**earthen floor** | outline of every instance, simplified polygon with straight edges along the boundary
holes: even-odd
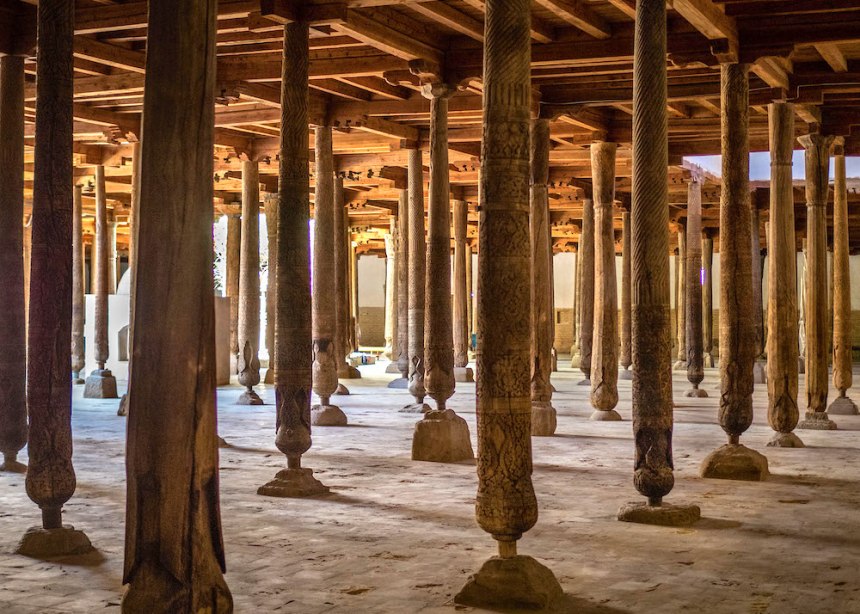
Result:
[[[561,612],[831,613],[860,613],[860,417],[837,417],[839,432],[800,431],[807,449],[768,449],[765,385],[755,387],[755,423],[742,441],[769,456],[772,476],[764,484],[705,480],[697,476],[699,462],[725,439],[716,421],[718,371],[709,369],[704,384],[710,399],[685,399],[685,374],[675,371],[675,434],[676,486],[668,501],[700,503],[704,519],[693,528],[677,529],[625,524],[614,520],[619,505],[639,499],[632,486],[631,383],[619,382],[621,423],[589,422],[588,388],[576,385],[581,375],[568,369],[553,375],[559,416],[557,436],[533,440],[534,482],[540,509],[539,523],[520,541],[520,553],[536,556],[555,572],[567,594]],[[363,367],[364,380],[346,382],[354,394],[336,399],[352,421],[348,428],[316,428],[313,448],[304,461],[332,490],[332,496],[310,500],[271,499],[256,495],[256,488],[270,479],[286,460],[274,447],[273,406],[240,407],[233,404],[241,389],[232,386],[218,390],[220,432],[234,447],[221,452],[222,512],[229,582],[237,612],[372,613],[451,612],[455,592],[494,550],[494,543],[474,522],[475,470],[473,464],[441,465],[410,461],[411,429],[418,416],[397,412],[408,400],[405,391],[386,389],[382,366]],[[25,495],[23,476],[0,475],[0,605],[4,613],[119,612],[123,547],[125,419],[115,416],[117,401],[82,400],[76,387],[73,419],[78,492],[65,508],[65,521],[87,532],[99,553],[78,559],[48,562],[13,555],[17,541],[26,528],[39,522],[39,511]],[[474,384],[460,384],[450,406],[467,418],[475,444]],[[271,404],[274,390],[261,386],[262,397]]]

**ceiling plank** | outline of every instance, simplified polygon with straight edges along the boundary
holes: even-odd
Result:
[[[586,33],[599,39],[606,39],[611,37],[612,31],[610,24],[587,6],[580,0],[536,0],[537,4],[548,10],[561,19]]]

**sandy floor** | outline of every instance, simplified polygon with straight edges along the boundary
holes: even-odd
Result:
[[[769,457],[772,476],[765,484],[703,480],[696,475],[702,458],[725,440],[716,422],[716,371],[709,369],[704,385],[713,398],[692,400],[681,397],[687,381],[676,371],[676,488],[667,500],[700,503],[704,519],[692,529],[671,529],[618,523],[614,514],[622,503],[639,499],[632,486],[630,382],[620,382],[622,423],[589,423],[588,388],[577,386],[580,375],[567,369],[554,377],[559,423],[556,437],[534,440],[534,481],[540,507],[540,522],[520,541],[520,552],[538,557],[556,573],[567,595],[563,612],[860,613],[860,417],[837,417],[839,432],[799,432],[808,449],[767,449],[766,387],[756,387],[756,421],[743,441]],[[396,411],[408,401],[405,391],[386,389],[382,366],[364,367],[364,380],[347,382],[354,394],[337,399],[352,421],[348,428],[318,428],[305,462],[334,491],[330,497],[316,500],[281,500],[256,496],[256,487],[269,480],[286,461],[273,445],[273,406],[253,408],[233,406],[240,388],[219,389],[220,432],[235,448],[221,452],[222,512],[228,561],[227,579],[238,612],[330,612],[371,613],[450,612],[453,595],[494,550],[494,542],[475,525],[473,505],[476,482],[474,466],[415,463],[409,457],[414,416]],[[40,519],[37,507],[26,497],[22,476],[0,475],[0,603],[5,613],[119,612],[123,547],[125,420],[115,415],[117,401],[83,401],[77,387],[74,411],[75,451],[78,491],[65,508],[65,520],[88,534],[100,553],[83,559],[48,563],[11,554],[21,534]],[[474,385],[460,384],[450,405],[467,419],[475,442]],[[271,404],[274,391],[262,387],[262,396]]]

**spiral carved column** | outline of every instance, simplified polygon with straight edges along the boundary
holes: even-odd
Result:
[[[579,284],[578,315],[579,347],[580,354],[579,367],[585,378],[577,384],[591,387],[591,381],[594,310],[595,276],[594,227],[594,208],[592,198],[586,197],[583,202],[583,210],[582,227],[580,236],[577,267],[581,267]]]

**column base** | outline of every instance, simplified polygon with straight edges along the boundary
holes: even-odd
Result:
[[[700,476],[704,478],[752,481],[764,481],[769,475],[767,458],[761,454],[740,444],[725,444],[708,455],[704,460],[700,469]]]
[[[703,366],[706,368],[714,368],[715,364],[713,356],[709,353],[705,353],[703,356]]]
[[[392,381],[386,386],[390,389],[408,389],[408,378],[400,377]]]
[[[249,405],[247,406],[256,405],[254,406],[264,405],[263,401],[253,389],[249,389],[243,392],[238,398],[235,404],[238,405]]]
[[[766,364],[759,361],[756,361],[753,366],[753,380],[754,384],[767,384]]]
[[[586,386],[591,387],[591,382],[590,378],[586,378],[586,379],[581,380],[576,384],[579,386]]]
[[[73,385],[84,385],[86,381],[82,378],[78,376],[79,377],[73,377],[71,381]]]
[[[687,362],[682,360],[677,360],[673,365],[673,370],[686,370],[687,368]]]
[[[838,396],[827,409],[827,414],[840,415],[858,415],[860,412],[857,405],[847,396]]]
[[[613,409],[611,410],[605,410],[595,409],[591,415],[590,414],[589,420],[594,421],[622,421],[622,418],[618,412]]]
[[[263,379],[263,384],[270,385],[274,385],[274,369],[270,367],[266,371],[265,375]]]
[[[4,462],[0,466],[0,472],[4,472],[25,474],[27,470],[27,465],[17,461],[17,452],[12,454],[4,454]]]
[[[217,436],[217,441],[219,450],[220,449],[229,449],[233,447],[233,446],[226,441],[223,437],[219,436]]]
[[[413,436],[412,447],[412,460],[434,462],[448,463],[474,459],[474,454],[472,449],[468,426],[465,420],[450,409],[443,410],[432,410],[426,413],[423,419],[416,423]]]
[[[650,505],[646,502],[634,502],[623,505],[619,510],[617,517],[619,521],[660,526],[675,527],[686,527],[695,524],[701,517],[701,511],[699,506],[690,504],[674,505],[665,503],[655,506]]]
[[[348,420],[345,414],[338,406],[332,405],[314,405],[311,409],[311,424],[314,426],[348,426]]]
[[[465,585],[453,599],[456,604],[480,608],[495,609],[520,609],[539,610],[551,607],[563,597],[563,591],[558,581],[551,570],[530,556],[517,555],[509,558],[495,556],[486,561],[478,572],[470,577]]]
[[[532,401],[531,424],[531,435],[538,437],[546,437],[554,435],[557,427],[557,413],[555,409],[549,401]]]
[[[121,601],[121,613],[172,614],[179,612],[187,612],[232,613],[234,604],[229,590],[217,564],[201,569],[195,567],[193,577],[186,583],[179,582],[157,559],[140,557],[141,561],[125,586]]]
[[[333,395],[340,396],[349,396],[350,392],[348,388],[344,385],[342,383],[338,383],[338,385]]]
[[[345,364],[342,368],[338,369],[338,373],[337,375],[339,379],[361,379],[362,376],[358,368],[348,364]]]
[[[633,380],[633,370],[624,368],[619,370],[618,376],[619,380]]]
[[[129,400],[128,393],[126,393],[121,397],[117,412],[117,416],[125,417],[128,416],[128,408]]]
[[[802,420],[798,423],[797,428],[811,430],[836,430],[837,426],[836,423],[829,419],[827,412],[815,412],[807,411],[804,420]]]
[[[454,367],[454,376],[455,382],[459,382],[464,383],[474,382],[474,374],[473,370],[469,367]]]
[[[87,377],[83,394],[83,398],[106,399],[114,399],[118,398],[117,389],[117,382],[111,371],[106,369],[102,370],[96,369]]]
[[[805,372],[805,359],[801,357],[798,360],[798,370],[799,374],[804,374]]]
[[[279,471],[273,480],[258,488],[257,495],[288,498],[296,498],[320,496],[330,494],[330,489],[314,477],[312,469],[308,468],[291,469],[287,468]]]
[[[578,369],[581,365],[581,356],[577,354],[576,354],[572,356],[570,363],[570,367],[573,369]]]
[[[396,361],[391,361],[387,366],[385,372],[385,373],[392,374],[400,373],[400,369]]]
[[[776,432],[766,445],[770,447],[799,448],[805,448],[806,446],[798,436],[792,432],[782,433],[784,432]]]
[[[420,413],[425,414],[431,410],[431,408],[428,404],[421,402],[416,403],[408,404],[401,409],[399,413]]]
[[[708,393],[703,389],[696,387],[694,387],[685,392],[685,397],[690,398],[708,398]]]
[[[45,529],[40,526],[32,527],[24,534],[14,553],[38,559],[80,555],[86,554],[94,550],[90,541],[83,531],[77,530],[71,525],[64,525],[60,529]]]

